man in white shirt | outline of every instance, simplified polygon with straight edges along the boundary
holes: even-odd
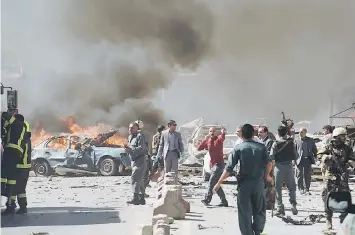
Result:
[[[239,137],[238,138],[235,143],[235,145],[237,145],[243,142],[242,133],[242,126],[238,126],[235,134]],[[261,140],[256,136],[254,136],[253,139],[255,142],[263,143],[262,140]]]

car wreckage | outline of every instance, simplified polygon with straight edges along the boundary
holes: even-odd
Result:
[[[113,131],[105,134],[102,134],[95,138],[90,138],[68,134],[59,134],[46,139],[32,149],[32,169],[37,176],[49,176],[54,174],[63,175],[73,174],[76,175],[95,175],[99,174],[103,176],[122,175],[129,175],[131,172],[131,161],[129,155],[125,152],[123,147],[118,145],[103,145],[103,143],[118,131]]]

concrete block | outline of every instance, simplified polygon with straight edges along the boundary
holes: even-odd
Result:
[[[173,221],[173,218],[169,217],[165,214],[160,214],[153,216],[152,221],[152,223],[153,227],[156,223],[157,225],[157,222],[162,220],[165,224],[169,224],[173,223],[174,219]]]
[[[158,200],[156,202],[154,206],[153,215],[154,216],[160,214],[165,214],[169,217],[171,217],[174,219],[184,219],[185,217],[186,210],[183,204],[180,202],[179,197],[179,192],[181,195],[181,185],[166,185],[164,191],[163,189],[162,197]]]
[[[187,201],[183,199],[182,195],[182,191],[180,188],[179,193],[179,195],[178,195],[180,203],[183,205],[186,211],[186,213],[190,213],[191,212],[190,209],[191,211],[190,203]],[[181,188],[182,187],[181,185],[177,186]]]
[[[141,226],[141,227],[137,234],[140,235],[153,235],[153,226],[151,225],[145,225]]]
[[[153,230],[153,235],[170,235],[170,225],[162,223],[157,223],[159,224],[154,225]]]

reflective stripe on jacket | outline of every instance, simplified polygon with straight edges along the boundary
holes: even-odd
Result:
[[[17,164],[17,168],[23,169],[27,169],[31,168],[31,153],[32,149],[31,140],[31,132],[29,123],[26,121],[25,120],[26,134],[25,132],[24,143],[25,141],[24,148],[24,152],[21,159],[21,163],[19,164]]]
[[[12,148],[17,150],[21,152],[22,154],[24,151],[24,141],[26,130],[26,128],[23,122],[16,120],[15,117],[11,117],[11,118],[9,121],[9,126],[7,136],[7,142],[5,148]]]

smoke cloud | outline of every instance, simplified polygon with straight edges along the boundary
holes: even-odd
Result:
[[[305,120],[313,121],[316,128],[326,123],[328,100],[331,94],[335,94],[338,109],[345,108],[355,101],[351,86],[355,86],[355,29],[353,25],[355,18],[355,4],[349,0],[340,2],[328,1],[246,1],[189,1],[185,0],[157,1],[118,1],[108,0],[104,1],[86,0],[52,2],[44,1],[33,2],[14,0],[2,4],[3,17],[2,28],[3,47],[21,61],[27,80],[19,82],[10,82],[12,86],[20,91],[20,110],[33,121],[41,121],[45,127],[61,131],[63,127],[54,123],[53,117],[75,115],[80,124],[90,125],[101,121],[118,126],[126,126],[130,121],[140,118],[152,129],[158,124],[164,123],[166,118],[183,122],[199,117],[205,118],[207,122],[218,122],[234,127],[243,122],[258,123],[258,117],[265,117],[268,125],[274,127],[279,123],[281,110],[296,121]],[[176,76],[179,67],[195,71],[193,76]],[[156,99],[159,90],[166,90],[164,103]]]

